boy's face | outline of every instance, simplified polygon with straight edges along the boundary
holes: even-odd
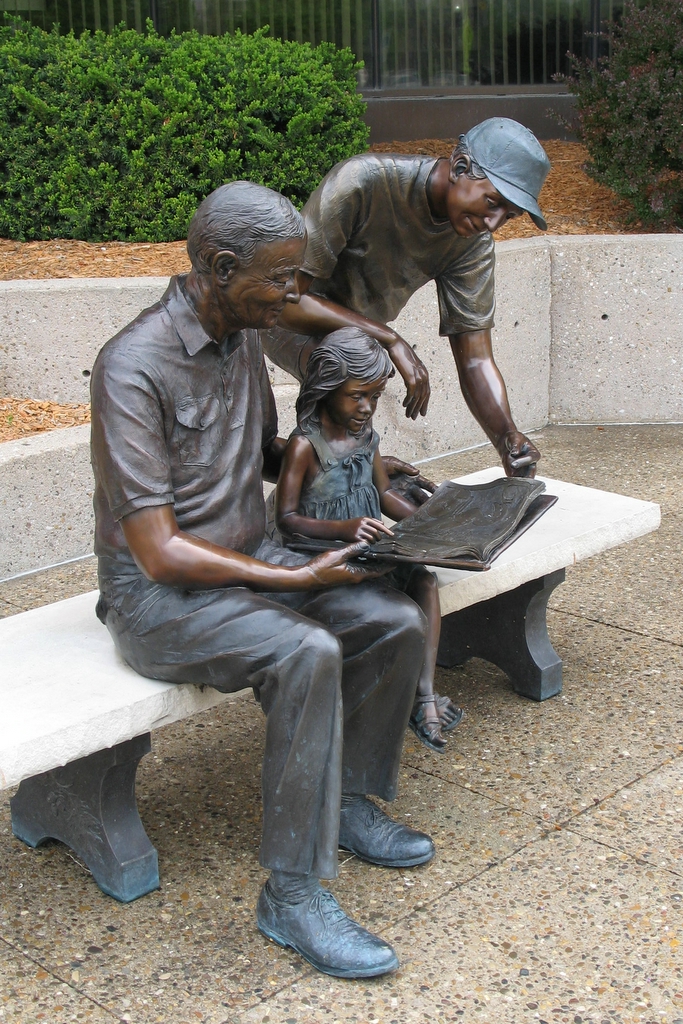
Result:
[[[456,233],[463,237],[471,237],[488,231],[492,233],[510,219],[522,215],[523,211],[504,198],[487,178],[481,179],[470,178],[462,172],[456,179],[450,178],[446,200],[448,218]]]
[[[354,434],[360,434],[375,412],[378,401],[385,389],[387,381],[386,376],[371,382],[364,382],[351,378],[333,392],[325,401],[325,408],[332,422],[347,429]]]

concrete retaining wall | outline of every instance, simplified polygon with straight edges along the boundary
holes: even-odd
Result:
[[[553,237],[501,242],[497,247],[497,323],[494,333],[494,352],[507,384],[512,410],[519,428],[530,432],[552,422],[683,422],[683,237],[670,235]],[[0,282],[0,393],[67,402],[87,401],[89,373],[97,351],[106,340],[165,291],[166,278]],[[0,578],[88,553],[92,548],[92,483],[88,453],[88,427],[75,427],[0,445]],[[415,424],[405,419],[401,405],[403,394],[401,380],[392,380],[376,421],[386,451],[415,461],[480,443],[486,439],[463,402],[448,341],[439,337],[435,290],[430,284],[414,295],[395,325],[430,369],[433,396],[428,417]],[[297,385],[281,369],[270,367],[284,435],[293,427]]]

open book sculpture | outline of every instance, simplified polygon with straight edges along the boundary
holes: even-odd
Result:
[[[414,514],[392,527],[394,537],[385,537],[370,545],[364,557],[392,561],[423,563],[440,567],[486,570],[497,556],[533,524],[558,498],[544,494],[545,483],[527,478],[500,478],[486,483],[469,485],[449,481],[440,485],[432,496]],[[333,542],[297,537],[291,539],[290,546],[303,551],[318,551],[343,546],[343,542]]]

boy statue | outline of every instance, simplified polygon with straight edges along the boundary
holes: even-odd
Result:
[[[538,204],[538,196],[551,164],[534,134],[517,122],[501,117],[486,120],[462,135],[450,158],[365,153],[334,166],[302,210],[309,239],[299,278],[302,303],[285,311],[277,327],[261,336],[266,355],[299,379],[315,340],[305,330],[304,319],[331,302],[381,323],[394,320],[413,293],[430,280],[436,281],[440,313],[440,333],[449,337],[465,402],[499,453],[507,475],[533,475],[540,452],[516,427],[511,414],[505,384],[493,357],[491,339],[495,302],[493,233],[509,219],[527,212],[541,230],[547,227]],[[387,350],[407,386],[406,415],[413,418],[426,413],[430,390],[427,370],[409,345],[388,327],[370,332]]]

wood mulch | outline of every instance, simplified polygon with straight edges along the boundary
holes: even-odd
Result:
[[[47,401],[8,397],[0,399],[0,442],[14,440],[62,427],[70,427],[88,423],[90,419],[90,405],[60,405]]]
[[[39,241],[23,243],[0,239],[0,280],[94,277],[168,276],[190,270],[184,241],[157,244],[112,242],[96,243],[68,240]],[[547,140],[544,145],[553,165],[539,199],[551,234],[641,233],[644,229],[638,224],[627,224],[630,205],[587,176],[582,168],[587,159],[586,148],[576,143]],[[64,406],[26,398],[0,397],[0,442],[47,430],[89,422],[89,406]],[[371,148],[377,152],[421,153],[438,156],[448,155],[457,140],[418,140],[413,142],[378,144]],[[510,222],[495,234],[498,240],[542,235],[527,216]]]

